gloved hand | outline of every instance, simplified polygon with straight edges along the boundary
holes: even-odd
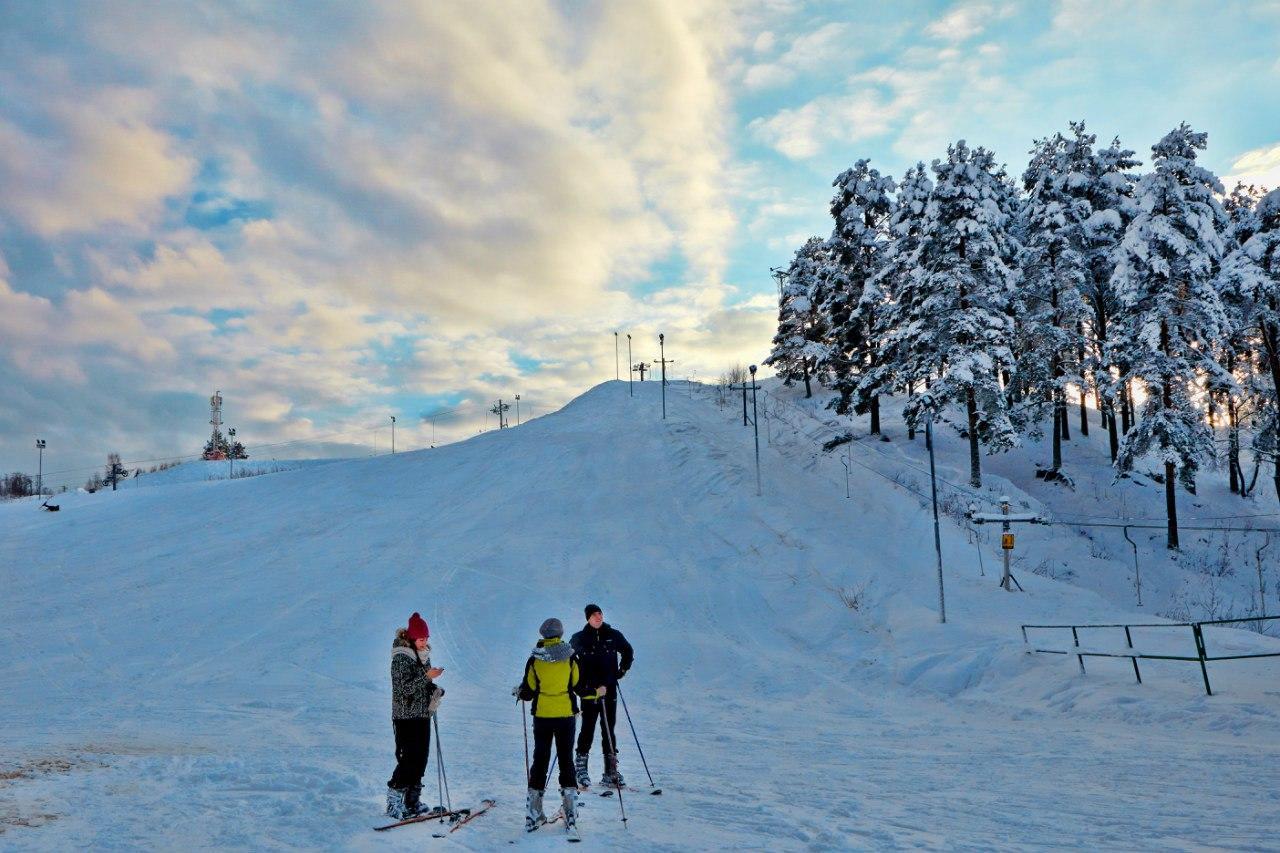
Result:
[[[513,687],[511,691],[511,695],[518,698],[520,693],[520,685],[516,685],[518,686]]]
[[[427,710],[429,714],[434,714],[437,710],[441,701],[445,694],[444,689],[440,688],[434,691],[428,702]]]

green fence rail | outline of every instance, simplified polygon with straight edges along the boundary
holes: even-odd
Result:
[[[1280,619],[1280,615],[1259,617],[1178,623],[1135,623],[1052,625],[1026,624],[1021,626],[1024,643],[1031,646],[1027,630],[1071,630],[1074,649],[1065,650],[1031,647],[1034,653],[1072,655],[1077,657],[1081,672],[1085,674],[1084,657],[1126,658],[1131,660],[1137,683],[1142,683],[1138,660],[1169,660],[1199,663],[1207,695],[1213,695],[1210,683],[1207,664],[1214,661],[1238,660],[1259,658],[1280,657],[1280,652],[1212,656],[1208,654],[1203,631],[1204,626],[1265,622]],[[1153,654],[1134,650],[1132,632],[1136,629],[1174,629],[1191,628],[1196,651],[1196,656]],[[1080,648],[1080,632],[1086,630],[1123,630],[1129,653],[1091,651]]]

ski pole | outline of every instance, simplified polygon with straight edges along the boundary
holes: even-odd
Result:
[[[438,725],[438,717],[433,714],[432,718],[435,729],[436,739],[436,747],[438,763],[438,768],[442,777],[445,799],[445,803],[449,811],[452,811],[447,779],[447,771],[445,767],[442,752],[441,742]]]
[[[443,779],[441,771],[441,762],[437,759],[437,773],[438,795],[438,808],[442,815],[445,810],[445,802],[443,790]],[[437,748],[438,746],[438,732],[437,734]],[[428,759],[430,751],[428,748]],[[430,734],[430,728],[427,733]]]
[[[615,783],[621,814],[621,819],[625,827],[627,823],[623,801],[621,784],[617,782],[616,769],[616,763],[618,759],[617,751],[613,736],[610,730],[610,724],[605,696],[599,696],[597,700],[601,703],[600,708],[603,722],[602,729],[609,749],[614,758],[615,764]]]
[[[531,780],[529,758],[528,731],[528,725],[525,706],[522,700],[517,700],[517,704],[520,705],[522,713],[522,729],[524,737],[524,752],[526,772],[526,779],[527,787],[531,787]]]
[[[550,780],[554,774],[558,759],[558,753],[553,753],[552,760],[550,764],[546,778],[544,781],[544,790],[549,784]]]
[[[638,751],[650,782],[651,787],[656,787],[654,781],[647,765],[643,751],[640,745],[632,719],[625,698],[620,689],[620,684],[614,686],[622,702],[627,719],[637,746]]]

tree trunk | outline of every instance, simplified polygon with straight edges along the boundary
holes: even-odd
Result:
[[[803,370],[803,378],[806,390],[806,399],[812,398],[812,393],[810,375],[808,364],[808,356],[802,360]]]
[[[870,418],[870,434],[878,436],[881,434],[880,419],[880,412],[879,399],[878,395],[874,395],[870,400],[869,406]]]
[[[913,421],[908,424],[908,439],[914,441],[916,436],[916,432]],[[914,383],[908,381],[907,392],[909,398],[914,394]]]
[[[1130,391],[1130,383],[1127,378],[1123,381],[1121,394],[1122,410],[1122,430],[1125,435],[1133,428],[1135,420],[1132,397]]]
[[[1109,402],[1106,405],[1106,418],[1108,434],[1110,457],[1112,464],[1116,462],[1118,455],[1118,447],[1119,443],[1118,428],[1114,405]]]
[[[1165,485],[1167,521],[1168,525],[1167,546],[1170,550],[1179,548],[1176,508],[1176,470],[1173,462],[1165,461]],[[1165,373],[1161,383],[1162,405],[1166,412],[1173,410],[1172,389],[1172,377]],[[1162,320],[1160,334],[1160,350],[1168,362],[1170,346],[1168,324]],[[1167,441],[1162,441],[1162,449],[1166,454],[1169,450]]]
[[[1059,398],[1061,391],[1055,390],[1054,395],[1053,419],[1054,423],[1052,446],[1052,461],[1051,468],[1055,472],[1060,470],[1062,463],[1062,440],[1060,424],[1065,415],[1065,409]]]
[[[971,471],[970,484],[976,488],[981,488],[981,471],[978,432],[978,413],[974,391],[970,388],[966,394],[966,404],[967,408]]]
[[[1243,486],[1239,463],[1239,440],[1238,417],[1234,396],[1228,396],[1228,427],[1229,431],[1228,444],[1228,459],[1230,490],[1233,494],[1240,494]]]
[[[1084,338],[1084,328],[1082,322],[1077,322],[1077,328],[1078,342],[1077,353],[1080,370],[1080,432],[1082,436],[1088,437],[1087,398],[1087,384],[1085,367],[1086,349]]]
[[[1270,322],[1264,322],[1261,327],[1262,336],[1270,373],[1272,378],[1274,393],[1280,398],[1280,329]],[[1273,479],[1275,490],[1278,498],[1280,498],[1280,451],[1275,456],[1275,471]],[[1272,450],[1280,450],[1279,447]]]

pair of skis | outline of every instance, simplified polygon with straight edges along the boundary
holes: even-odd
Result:
[[[432,811],[401,820],[387,825],[374,827],[374,831],[384,831],[412,824],[438,820],[442,821],[447,820],[451,825],[449,832],[451,833],[487,811],[497,804],[495,799],[484,799],[476,809],[462,809],[450,811]],[[444,837],[446,833],[436,833],[432,837]]]

